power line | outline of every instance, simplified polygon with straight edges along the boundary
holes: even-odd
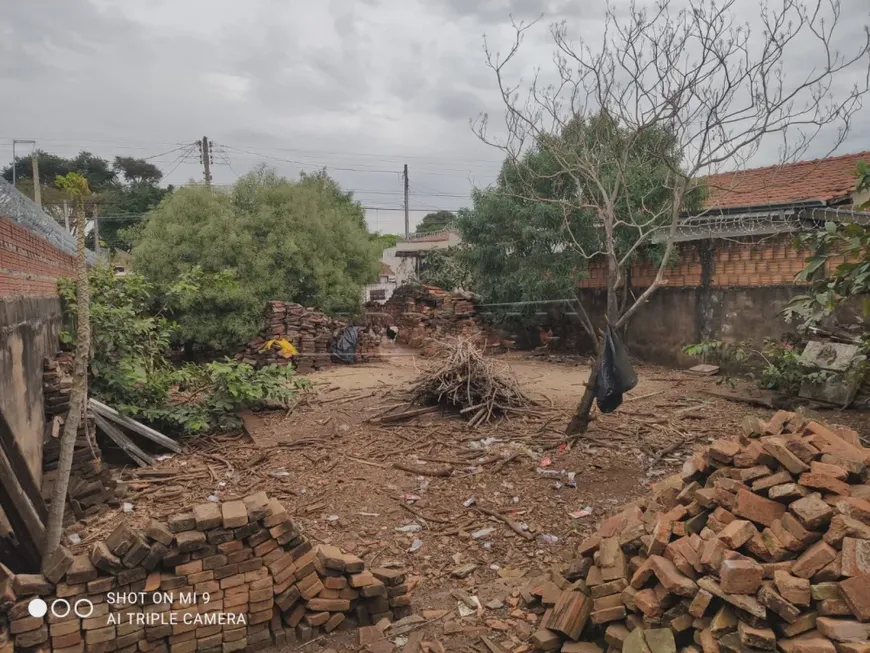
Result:
[[[224,144],[222,146],[230,150],[246,154],[257,157],[263,157],[282,162],[289,163],[303,167],[312,165],[312,163],[272,156],[264,153],[258,153]],[[327,165],[317,166],[328,169],[341,171],[358,172],[389,174],[401,174],[396,170],[372,169],[353,168]]]
[[[415,160],[437,162],[501,164],[503,161],[470,157],[442,157],[423,155],[413,155],[365,152],[355,152],[309,149],[299,148],[265,147],[253,145],[247,145],[248,150],[260,150],[270,152],[291,152],[301,154],[319,155],[348,157],[348,156],[378,159]],[[154,140],[146,140],[126,139],[122,140],[104,139],[71,139],[45,138],[41,137],[33,139],[42,142],[64,143],[75,144],[82,143],[114,145],[126,149],[148,149],[154,145],[181,145],[179,141],[173,142]],[[12,136],[0,136],[0,140],[12,141]]]

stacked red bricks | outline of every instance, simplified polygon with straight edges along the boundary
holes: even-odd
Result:
[[[90,416],[86,422],[81,422],[78,428],[68,489],[65,521],[70,522],[99,513],[106,505],[118,506],[120,502],[117,482],[113,477],[108,466],[103,463],[102,453],[96,441],[96,427]],[[43,389],[45,413],[52,437],[45,438],[43,449],[43,472],[41,494],[48,505],[53,495],[60,455],[60,435],[68,408],[71,381],[72,356],[64,353],[53,359],[44,359]]]
[[[767,425],[749,417],[739,440],[718,440],[686,462],[681,473],[654,485],[652,498],[637,501],[601,524],[597,533],[580,544],[577,557],[566,570],[533,583],[525,592],[527,602],[542,602],[546,614],[533,640],[538,648],[583,653],[620,650],[626,653],[745,653],[780,650],[784,653],[868,653],[870,646],[870,453],[852,429],[826,426],[780,410]]]
[[[87,554],[74,556],[64,549],[47,562],[43,575],[11,574],[0,568],[0,613],[6,611],[5,620],[0,614],[0,650],[69,653],[199,652],[228,653],[304,642],[340,627],[366,625],[410,614],[410,595],[402,570],[367,570],[362,560],[330,546],[313,547],[278,501],[261,492],[239,501],[203,504],[170,517],[166,524],[154,521],[143,532],[121,524],[105,540],[92,543]],[[35,596],[43,597],[50,609],[46,616],[31,617],[29,606]],[[77,615],[54,602],[62,598],[85,614]]]
[[[292,302],[269,301],[264,316],[264,326],[259,336],[251,341],[238,358],[256,367],[268,365],[293,365],[299,373],[306,374],[331,365],[331,347],[349,324],[346,319],[334,318],[313,309]],[[360,329],[357,345],[357,360],[371,360],[377,358],[382,334],[381,330]],[[280,344],[274,343],[268,348],[264,348],[267,342],[286,338],[296,349],[298,354],[290,357],[282,351]]]

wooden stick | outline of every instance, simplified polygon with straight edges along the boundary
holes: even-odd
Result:
[[[452,523],[453,520],[449,520],[432,517],[424,514],[418,511],[402,501],[399,501],[400,506],[412,514],[425,521],[429,521],[437,523],[443,523],[445,524]]]
[[[437,406],[429,406],[392,415],[387,415],[379,418],[378,422],[384,424],[398,422],[418,416],[433,413],[439,411],[441,407],[436,405]]]
[[[425,476],[442,477],[448,477],[452,476],[454,472],[453,468],[429,469],[407,465],[395,461],[392,466],[397,469],[411,473]]]
[[[475,509],[482,513],[497,519],[508,525],[513,530],[518,534],[528,540],[534,540],[534,535],[522,529],[520,525],[506,517],[496,512],[480,506],[475,506]]]

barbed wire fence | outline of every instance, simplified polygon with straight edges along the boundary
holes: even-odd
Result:
[[[76,241],[73,235],[53,217],[48,214],[29,198],[20,192],[4,179],[0,177],[0,217],[5,217],[26,229],[45,239],[60,251],[74,256],[76,252]],[[91,251],[87,251],[88,262],[94,264],[97,260],[97,256]]]

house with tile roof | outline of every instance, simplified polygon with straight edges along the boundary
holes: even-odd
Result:
[[[777,338],[794,329],[782,318],[782,311],[794,296],[805,291],[794,279],[803,268],[806,254],[793,246],[796,233],[822,229],[827,221],[870,224],[870,212],[855,209],[870,198],[856,194],[856,169],[859,161],[870,162],[870,150],[822,159],[710,175],[705,179],[708,192],[702,211],[682,218],[677,231],[678,262],[665,270],[665,283],[635,317],[627,330],[626,341],[633,355],[665,364],[687,364],[694,361],[682,354],[681,346],[705,340],[752,340],[759,343],[765,338]],[[590,265],[588,277],[578,284],[589,313],[600,318],[604,314],[607,272],[603,261]],[[652,283],[658,268],[647,262],[637,262],[627,273],[630,290],[636,295]],[[574,326],[566,326],[558,335],[565,345],[582,351],[587,345]]]
[[[827,221],[864,220],[868,217],[864,212],[855,212],[851,208],[868,198],[857,198],[855,190],[857,164],[861,161],[870,162],[870,151],[781,165],[714,174],[705,178],[707,194],[702,213],[684,218],[680,226],[678,241],[784,233],[817,228],[819,223]]]

